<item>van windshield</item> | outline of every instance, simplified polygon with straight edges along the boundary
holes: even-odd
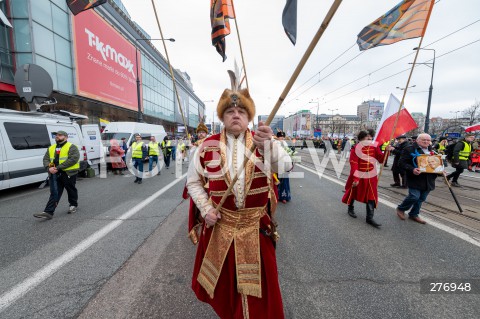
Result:
[[[121,142],[122,138],[125,138],[125,141],[128,141],[130,137],[131,133],[113,132],[109,133],[102,133],[102,141],[108,146],[110,145],[110,141],[113,139],[115,139],[119,142]]]

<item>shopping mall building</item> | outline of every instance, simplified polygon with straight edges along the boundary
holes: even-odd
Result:
[[[139,107],[145,122],[164,125],[167,132],[176,132],[183,123],[169,70],[168,64],[163,56],[151,43],[149,35],[136,23],[132,21],[121,0],[110,0],[92,10],[85,11],[75,16],[70,13],[65,0],[0,0],[0,107],[21,110],[28,110],[27,104],[20,101],[14,85],[14,76],[16,69],[24,64],[36,64],[47,70],[53,81],[53,94],[58,104],[42,106],[43,111],[61,110],[88,115],[88,123],[99,123],[100,118],[109,121],[137,121]],[[194,94],[192,84],[187,73],[175,70],[175,79],[186,121],[190,130],[196,127],[204,115],[205,107],[200,98]],[[140,89],[137,91],[137,79],[140,79]]]

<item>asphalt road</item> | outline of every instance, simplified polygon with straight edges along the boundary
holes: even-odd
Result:
[[[278,245],[277,257],[286,318],[477,318],[480,312],[479,295],[444,294],[434,295],[420,294],[420,279],[432,277],[442,280],[453,278],[471,279],[480,277],[478,266],[480,255],[479,246],[469,243],[431,225],[421,225],[411,221],[400,221],[391,208],[381,204],[375,218],[384,225],[380,230],[365,224],[362,205],[356,205],[359,218],[353,219],[346,214],[346,206],[340,203],[341,186],[324,179],[320,180],[308,171],[296,169],[305,173],[305,179],[292,180],[293,200],[286,205],[280,205],[277,215],[280,226],[281,240]],[[186,215],[187,203],[183,202],[167,219],[86,307],[79,318],[215,318],[214,314],[208,305],[198,302],[190,288],[195,249],[186,237]]]
[[[0,256],[0,318],[215,318],[210,306],[197,301],[190,287],[195,248],[186,236],[187,204],[180,196],[185,180],[180,180],[162,193],[158,192],[175,180],[174,175],[167,171],[163,175],[147,180],[141,185],[134,184],[132,178],[113,176],[80,181],[78,185],[83,198],[78,214],[66,215],[67,204],[63,202],[53,220],[43,222],[33,219],[32,214],[43,207],[49,192],[32,190],[19,195],[0,196],[0,238],[2,245]],[[353,219],[346,214],[346,206],[341,203],[342,186],[325,178],[321,178],[297,165],[296,172],[304,172],[304,179],[291,179],[293,198],[287,205],[280,204],[277,214],[281,239],[277,247],[278,266],[286,318],[477,318],[480,313],[480,294],[420,294],[420,279],[432,277],[445,281],[451,278],[479,279],[480,244],[474,240],[469,242],[438,228],[438,221],[425,225],[399,220],[388,202],[379,205],[375,218],[384,225],[378,230],[366,224],[364,208],[358,203],[356,208],[359,218]],[[118,225],[82,251],[78,245],[113,223]],[[14,287],[31,289],[11,302]],[[58,270],[45,277],[39,275],[48,274],[45,266],[57,259],[61,264],[49,264]],[[145,204],[145,199],[156,192],[158,197]],[[63,256],[70,252],[78,253],[69,261]],[[146,206],[135,213],[139,200]],[[44,278],[32,287],[32,278]]]
[[[2,249],[0,251],[0,318],[71,318],[76,316],[88,301],[102,286],[115,273],[146,239],[180,203],[185,180],[184,178],[175,179],[174,169],[164,170],[162,175],[147,179],[140,185],[133,183],[134,177],[114,176],[109,174],[107,178],[82,179],[77,184],[79,192],[79,208],[77,214],[67,215],[68,205],[65,195],[62,199],[52,220],[46,221],[33,218],[33,213],[42,211],[48,198],[48,189],[39,190],[28,186],[26,190],[11,191],[0,194],[0,240]],[[163,189],[165,191],[155,198],[150,196]],[[143,205],[149,197],[151,201],[148,205]],[[168,188],[164,188],[170,183],[175,183]]]

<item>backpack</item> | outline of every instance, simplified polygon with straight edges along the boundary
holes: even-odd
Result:
[[[453,143],[448,145],[445,150],[446,159],[450,161],[452,160],[453,156],[454,149],[456,145],[458,142],[457,143]]]

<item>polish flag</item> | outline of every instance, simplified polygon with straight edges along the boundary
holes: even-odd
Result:
[[[480,131],[480,122],[478,123],[473,125],[465,128],[465,132],[471,132]]]
[[[400,103],[400,101],[392,94],[391,94],[379,125],[374,140],[380,145],[387,141],[389,141],[391,136]],[[397,124],[393,138],[404,134],[418,127],[417,123],[414,120],[410,114],[404,106],[402,106]]]

